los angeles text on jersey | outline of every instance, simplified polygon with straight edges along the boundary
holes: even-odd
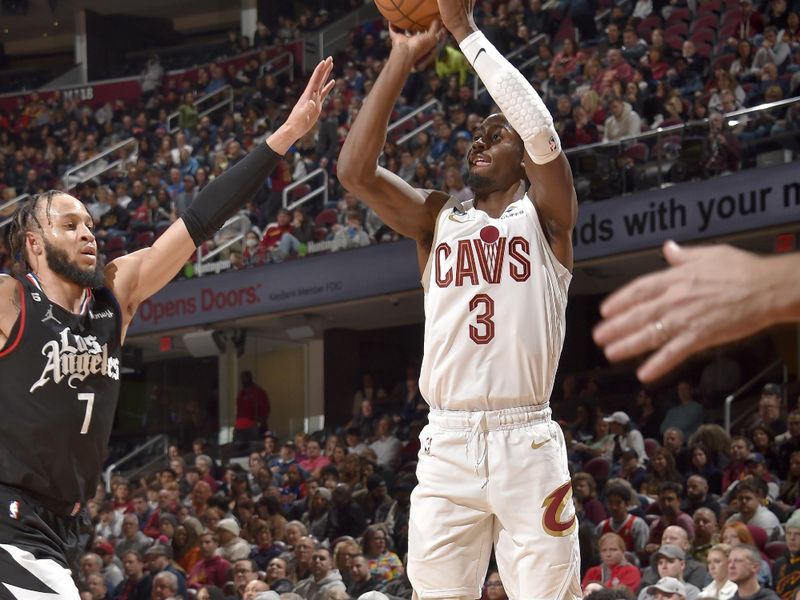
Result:
[[[436,246],[434,253],[435,273],[435,281],[438,287],[445,288],[452,284],[456,286],[471,285],[479,285],[481,279],[488,284],[500,284],[505,276],[517,282],[526,282],[531,276],[530,244],[528,240],[519,236],[508,238],[500,235],[494,243],[488,244],[479,239],[466,239],[458,240],[455,245],[447,242],[442,242]]]
[[[39,379],[30,387],[30,393],[52,380],[56,385],[66,378],[69,387],[76,388],[75,382],[80,382],[92,375],[106,376],[115,380],[119,380],[120,370],[120,362],[118,358],[108,356],[108,348],[106,343],[100,344],[95,336],[81,336],[73,333],[66,327],[61,331],[58,339],[49,341],[42,347],[42,355],[46,357],[46,364]]]

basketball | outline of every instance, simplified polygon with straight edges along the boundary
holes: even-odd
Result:
[[[433,20],[439,16],[437,0],[375,0],[375,4],[383,16],[396,28],[401,30],[418,31],[427,30]]]

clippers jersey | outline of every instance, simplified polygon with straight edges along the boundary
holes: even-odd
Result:
[[[571,274],[555,257],[546,238],[533,203],[526,195],[514,202],[496,219],[473,207],[473,200],[462,203],[451,197],[437,217],[434,241],[422,278],[426,314],[424,354],[420,378],[420,390],[429,405],[434,409],[482,411],[546,404],[549,400],[565,335],[565,312]]]
[[[88,290],[80,314],[73,314],[49,300],[33,275],[19,279],[22,297],[20,315],[0,353],[0,409],[3,415],[0,421],[0,483],[27,491],[55,511],[69,511],[76,503],[94,495],[106,456],[118,398],[120,381],[121,315],[116,299],[107,288]]]

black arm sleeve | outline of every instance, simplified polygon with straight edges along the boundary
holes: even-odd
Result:
[[[245,204],[250,201],[278,164],[282,157],[273,150],[265,143],[261,143],[246,156],[241,161],[208,184],[181,216],[190,235],[197,246],[209,239],[221,228],[223,224]]]

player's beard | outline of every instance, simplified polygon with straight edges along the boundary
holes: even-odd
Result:
[[[476,194],[493,189],[494,181],[492,178],[483,176],[476,173],[472,170],[468,171],[466,185]]]
[[[66,252],[45,240],[44,245],[47,264],[52,271],[71,282],[83,287],[94,289],[105,286],[105,276],[104,267],[102,256],[98,254],[95,266],[91,269],[83,269],[78,266],[76,262],[70,261]]]

